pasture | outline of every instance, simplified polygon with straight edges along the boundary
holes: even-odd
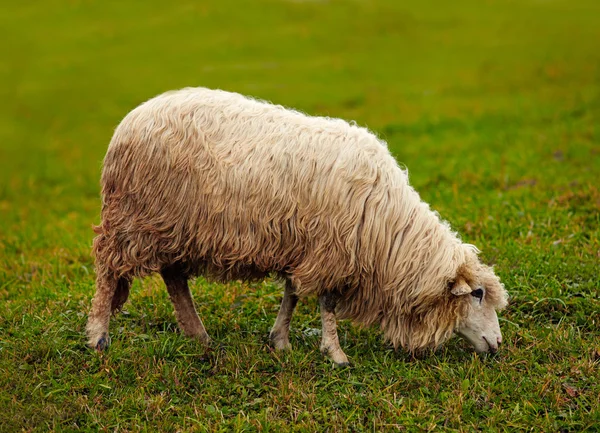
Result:
[[[0,119],[0,431],[490,431],[600,431],[600,3],[594,0],[413,2],[381,1],[297,1],[117,2],[49,0],[5,3],[1,12]],[[191,285],[197,308],[216,347],[209,353],[180,334],[161,278],[136,281],[123,312],[111,320],[112,346],[101,355],[85,347],[84,327],[94,289],[91,225],[99,223],[101,162],[114,128],[129,110],[160,92],[188,86],[203,86],[235,91],[318,115],[346,118],[370,128],[386,141],[397,160],[408,168],[412,185],[463,237],[481,249],[484,263],[494,264],[512,299],[499,317],[505,340],[497,356],[477,355],[458,337],[434,353],[416,357],[386,346],[378,329],[360,329],[343,320],[338,327],[341,343],[354,366],[337,369],[318,352],[320,321],[317,299],[301,300],[291,325],[291,353],[273,352],[266,339],[279,307],[282,289],[279,281],[212,283],[199,278]]]

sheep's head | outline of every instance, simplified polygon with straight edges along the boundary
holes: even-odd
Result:
[[[502,341],[502,337],[496,311],[505,307],[507,303],[507,295],[505,289],[491,268],[482,264],[478,264],[475,269],[469,270],[465,269],[459,270],[456,278],[448,284],[452,295],[462,298],[461,302],[469,305],[465,310],[466,314],[461,319],[455,331],[473,345],[474,349],[479,353],[490,352],[495,353]]]
[[[388,296],[380,322],[385,338],[396,347],[400,346],[412,352],[437,348],[456,333],[462,336],[473,345],[477,352],[496,352],[502,339],[496,312],[507,305],[507,294],[503,286],[491,267],[481,264],[477,256],[477,250],[468,244],[461,266],[452,270],[450,275],[439,275],[428,284],[411,291],[404,288],[396,291],[387,291]]]

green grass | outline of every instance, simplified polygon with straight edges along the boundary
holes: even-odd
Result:
[[[51,0],[4,3],[0,15],[0,254],[0,431],[94,430],[113,431],[381,431],[600,431],[600,3],[594,0],[413,2],[385,1],[313,1],[117,2]],[[316,301],[310,299],[300,304],[292,325],[292,354],[273,353],[265,340],[277,312],[281,289],[276,282],[212,284],[200,279],[192,285],[199,311],[218,347],[209,355],[179,334],[167,295],[158,277],[136,282],[125,313],[112,319],[113,346],[101,356],[85,347],[84,326],[94,287],[94,270],[90,255],[91,225],[99,221],[99,178],[102,159],[114,128],[130,108],[167,89],[199,85],[237,91],[317,114],[353,119],[384,137],[398,160],[409,168],[411,181],[424,198],[470,242],[480,247],[484,261],[494,263],[511,296],[511,303],[500,319],[506,341],[497,357],[478,356],[456,338],[435,353],[417,359],[383,345],[380,331],[339,323],[340,338],[355,367],[337,370],[318,353],[318,337],[312,330],[320,327]]]

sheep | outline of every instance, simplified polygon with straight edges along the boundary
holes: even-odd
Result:
[[[496,311],[507,305],[506,290],[492,269],[479,261],[477,247],[461,242],[457,234],[424,202],[409,183],[407,171],[399,166],[383,142],[367,129],[340,119],[308,116],[300,112],[225,91],[202,88],[187,88],[162,94],[136,107],[118,124],[103,163],[101,224],[94,227],[93,253],[97,272],[96,289],[86,329],[90,347],[102,352],[109,344],[109,318],[125,304],[133,278],[161,273],[183,333],[209,346],[210,340],[192,300],[187,280],[201,274],[218,281],[261,279],[271,274],[285,280],[283,299],[269,338],[276,350],[288,350],[290,321],[299,298],[318,296],[322,321],[321,351],[337,365],[348,365],[348,358],[340,346],[335,321],[344,317],[364,326],[379,325],[387,342],[412,352],[438,347],[456,333],[463,336],[478,352],[496,352],[502,339]]]

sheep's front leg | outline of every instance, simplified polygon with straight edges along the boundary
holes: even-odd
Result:
[[[337,331],[337,327],[335,315],[335,309],[337,302],[338,296],[332,293],[327,293],[319,296],[322,324],[322,339],[320,349],[322,353],[330,358],[338,367],[348,366],[349,364],[348,358],[341,348],[339,342]]]
[[[291,345],[289,342],[289,332],[290,324],[295,307],[298,301],[298,297],[294,293],[293,287],[290,281],[286,280],[285,288],[283,297],[279,311],[274,325],[270,333],[270,339],[276,350],[291,350]]]
[[[201,320],[196,311],[188,284],[188,278],[179,267],[174,266],[164,269],[161,273],[169,294],[171,300],[174,306],[176,316],[179,326],[186,336],[198,339],[207,347],[210,343],[210,339]]]

